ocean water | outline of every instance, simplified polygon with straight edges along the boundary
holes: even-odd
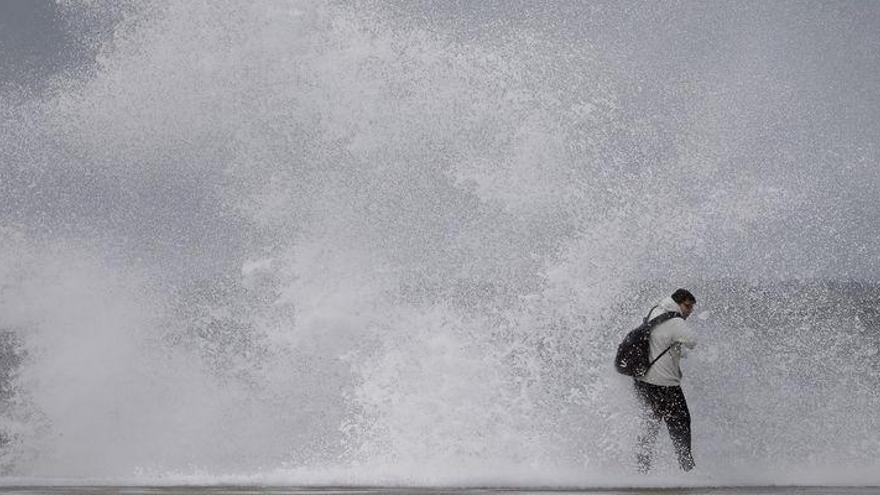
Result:
[[[76,50],[83,62],[0,88],[0,467],[9,493],[309,493],[309,489],[262,486],[489,487],[590,487],[605,493],[868,493],[871,489],[804,486],[880,486],[880,347],[876,194],[879,190],[870,99],[859,99],[875,65],[873,45],[875,8],[862,5],[787,4],[557,5],[365,2],[60,1],[52,10],[65,34],[57,56]],[[635,406],[628,381],[610,366],[617,342],[659,298],[687,286],[699,300],[691,323],[701,342],[684,364],[684,386],[693,419],[696,472],[679,473],[668,438],[660,436],[656,470],[644,478],[634,470]],[[320,488],[317,493],[371,493],[388,489]],[[393,493],[447,493],[439,489],[394,488]]]

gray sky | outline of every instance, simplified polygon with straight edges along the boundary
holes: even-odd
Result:
[[[61,18],[54,3],[49,1],[5,0],[0,3],[0,84],[16,84],[39,85],[40,81],[56,73],[60,70],[72,68],[79,64],[89,63],[86,47],[80,44]]]
[[[705,234],[712,253],[699,261],[707,265],[715,255],[749,264],[763,257],[781,273],[852,278],[879,277],[877,240],[880,236],[880,176],[877,139],[880,127],[880,2],[675,2],[653,3],[512,2],[508,1],[395,2],[390,0],[359,3],[352,7],[377,12],[392,25],[419,28],[462,44],[499,45],[526,32],[550,46],[581,46],[599,59],[604,75],[614,84],[620,118],[634,122],[648,121],[662,136],[657,145],[641,151],[644,160],[672,159],[690,140],[720,156],[713,174],[694,178],[693,188],[717,188],[719,183],[759,183],[801,195],[798,205],[777,218],[751,223],[748,238],[738,239],[730,232]],[[3,165],[3,217],[43,232],[96,230],[113,238],[123,252],[134,250],[161,263],[202,263],[222,270],[260,231],[213,194],[216,182],[181,172],[130,177],[126,188],[94,171],[61,167],[51,170],[7,156]],[[63,16],[52,2],[22,0],[0,1],[0,86],[6,94],[41,94],[53,77],[75,74],[81,78],[95,67],[95,56],[108,40],[119,13],[78,18],[75,12]],[[621,147],[638,147],[637,137],[626,136]],[[36,181],[43,186],[43,197],[28,187]],[[808,258],[824,260],[816,269]],[[743,253],[740,240],[750,245]],[[172,162],[164,170],[176,170]]]
[[[208,196],[201,184],[185,176],[156,174],[140,183],[121,187],[119,182],[95,170],[72,163],[67,166],[47,167],[35,156],[32,163],[17,157],[4,160],[0,184],[3,216],[18,225],[28,228],[39,237],[51,236],[94,237],[110,244],[111,257],[126,253],[150,263],[165,265],[171,273],[183,267],[193,267],[208,273],[214,270],[225,270],[239,252],[240,237],[227,234],[241,227],[233,212],[224,209]],[[126,7],[124,3],[108,5],[102,14],[78,17],[75,11],[65,12],[52,1],[32,0],[3,0],[0,4],[0,86],[10,94],[26,94],[35,99],[50,90],[50,81],[57,77],[88,78],[96,63],[95,58],[103,43],[110,42],[113,27]],[[51,141],[41,145],[47,155],[59,152]]]

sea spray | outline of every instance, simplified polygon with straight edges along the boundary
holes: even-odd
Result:
[[[802,276],[829,267],[827,242],[832,230],[776,257],[765,246],[794,219],[814,226],[812,191],[821,184],[821,160],[806,180],[786,181],[787,173],[733,161],[720,108],[738,92],[709,92],[717,66],[679,92],[644,94],[605,45],[569,42],[526,22],[523,28],[499,24],[472,36],[436,28],[384,3],[342,5],[319,3],[168,2],[126,4],[106,14],[106,5],[64,4],[73,26],[93,17],[114,28],[96,39],[94,64],[53,79],[51,90],[2,100],[3,173],[2,328],[10,338],[3,410],[3,464],[8,474],[46,479],[306,483],[630,484],[641,481],[631,470],[635,412],[629,383],[609,365],[617,341],[660,296],[687,285],[713,316],[692,321],[703,342],[685,364],[685,389],[693,408],[696,462],[713,483],[792,482],[806,466],[876,468],[876,344],[865,309],[877,301],[871,286],[843,288]],[[674,465],[660,457],[660,475],[679,484]]]

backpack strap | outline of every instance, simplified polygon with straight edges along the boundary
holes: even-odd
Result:
[[[652,328],[651,330],[658,325],[671,319],[678,317],[684,318],[679,312],[670,311],[659,315],[650,321]],[[673,344],[668,347],[663,351],[654,359],[650,362],[648,367],[645,372],[645,375],[655,363],[672,348]],[[657,306],[654,306],[648,314],[645,320],[647,322],[650,315]]]
[[[648,367],[645,372],[647,374],[648,371],[653,365],[656,362],[671,349],[672,345],[668,347],[658,355],[655,359],[650,362]]]
[[[683,318],[680,312],[670,311],[657,316],[657,317],[649,321],[652,329],[658,325],[667,321],[674,318],[678,317]]]
[[[644,317],[643,322],[643,323],[647,323],[649,320],[651,314],[658,306],[659,305],[655,305],[649,310],[648,314]]]

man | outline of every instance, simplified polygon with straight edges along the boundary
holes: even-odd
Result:
[[[693,348],[696,344],[695,334],[688,327],[685,321],[692,312],[696,302],[694,297],[688,290],[678,289],[670,296],[659,302],[650,312],[648,318],[652,319],[668,312],[675,312],[682,315],[663,322],[653,328],[650,338],[650,358],[654,363],[645,374],[634,381],[635,389],[643,414],[642,427],[637,446],[637,461],[639,470],[645,474],[650,470],[654,446],[659,430],[661,421],[665,421],[682,470],[689,471],[695,466],[691,450],[690,413],[680,385],[682,376],[680,361],[684,354],[682,347]]]

